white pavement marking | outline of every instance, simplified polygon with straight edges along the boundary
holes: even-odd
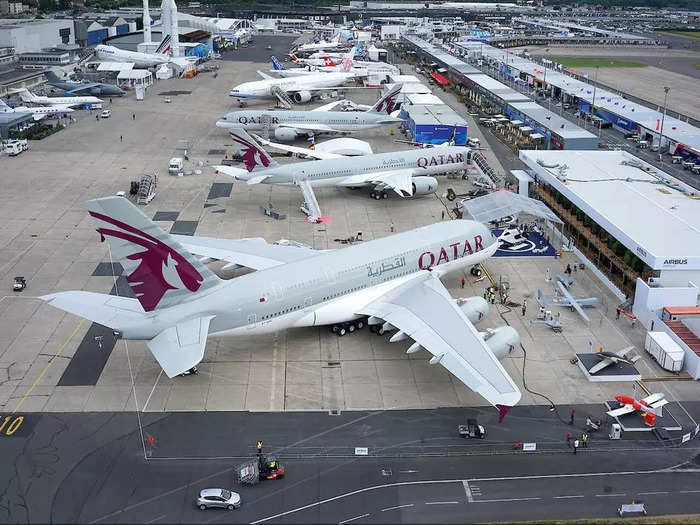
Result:
[[[366,517],[370,515],[371,514],[367,513],[362,515],[361,515],[351,518],[344,520],[339,522],[339,525],[342,525],[346,523],[352,522],[352,521]]]
[[[680,491],[681,494],[696,493],[700,493],[700,490],[684,490]]]
[[[390,507],[383,509],[381,509],[381,512],[385,512],[387,511],[399,509],[403,508],[412,507],[415,505],[413,504],[404,504],[402,505],[401,505]]]
[[[160,378],[163,372],[163,371],[162,367],[159,373],[150,393],[143,406],[141,410],[145,412],[147,406],[154,392]]]
[[[555,496],[554,499],[564,499],[579,498],[583,498],[586,496],[584,495],[566,495],[562,496]]]
[[[652,495],[667,494],[670,492],[666,491],[656,491],[654,492],[639,492],[638,495]]]
[[[426,505],[442,505],[455,504],[459,504],[459,502],[457,501],[438,501],[434,502],[425,502]]]
[[[626,496],[626,494],[624,493],[616,493],[614,494],[596,494],[595,497],[617,497]]]
[[[526,498],[514,498],[496,499],[480,500],[476,500],[475,503],[483,503],[504,502],[511,502],[524,501],[539,500],[543,498],[537,497],[528,497]]]
[[[167,516],[167,514],[164,514],[144,523],[148,524],[153,523]]]
[[[474,499],[471,490],[469,486],[469,482],[467,480],[463,480],[463,484],[467,499],[468,503],[473,503]]]
[[[417,470],[402,470],[398,472],[402,473],[416,473],[419,471]]]

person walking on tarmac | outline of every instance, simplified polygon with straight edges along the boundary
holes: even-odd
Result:
[[[524,317],[526,313],[526,308],[527,306],[526,299],[524,299],[522,305],[522,316]]]
[[[567,447],[570,448],[571,448],[572,444],[572,435],[570,431],[568,434],[567,432],[566,439]]]
[[[462,277],[461,280],[461,288],[463,289],[465,286],[466,281],[464,277]]]
[[[258,440],[256,446],[258,455],[262,455],[263,449],[263,442],[262,440]]]
[[[574,424],[575,416],[575,409],[572,409],[570,416],[570,423],[568,424],[572,425]]]
[[[578,439],[573,441],[573,450],[574,456],[577,452],[577,448],[578,450],[579,444],[580,444]]]
[[[583,432],[582,437],[582,444],[584,448],[587,448],[588,434],[585,432]]]

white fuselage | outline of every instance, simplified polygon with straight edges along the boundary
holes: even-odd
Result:
[[[354,132],[378,127],[385,124],[401,122],[400,118],[395,118],[385,114],[372,112],[300,111],[249,110],[229,113],[215,124],[223,129],[240,128],[249,131],[262,131],[269,124],[269,129],[275,129],[286,125],[293,126],[297,129],[302,129],[306,125],[313,130],[315,125],[326,126],[337,132]]]
[[[230,96],[234,98],[243,100],[254,99],[274,98],[273,89],[275,87],[286,93],[291,93],[308,91],[310,93],[318,89],[338,87],[355,78],[354,73],[338,72],[333,73],[318,73],[290,78],[268,79],[243,83],[236,86],[230,91]]]
[[[112,46],[98,45],[95,49],[96,54],[99,59],[107,61],[115,62],[134,63],[136,67],[143,68],[153,67],[162,64],[170,63],[170,58],[165,55],[136,52],[124,50]]]
[[[448,146],[423,150],[408,150],[368,155],[353,158],[351,162],[346,158],[329,159],[289,164],[236,176],[242,180],[247,180],[262,175],[268,175],[261,183],[288,185],[295,184],[295,181],[308,180],[312,187],[333,186],[362,186],[367,180],[369,175],[404,170],[410,171],[413,178],[457,171],[466,168],[468,148],[460,146]]]
[[[199,315],[204,311],[214,316],[210,326],[210,336],[233,336],[272,332],[292,327],[327,325],[356,319],[364,306],[420,273],[429,270],[439,275],[477,264],[491,256],[499,244],[484,224],[466,220],[456,220],[438,223],[345,248],[321,253],[299,261],[251,273],[221,284],[204,297],[161,310],[150,312],[146,318],[123,326],[110,326],[128,339],[150,339],[172,324]]]
[[[74,110],[67,107],[27,107],[23,106],[14,108],[8,112],[17,113],[31,113],[36,121],[45,116],[57,114],[63,114],[73,112]]]

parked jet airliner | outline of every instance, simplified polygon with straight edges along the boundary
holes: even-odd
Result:
[[[349,133],[378,127],[383,125],[401,123],[402,119],[392,116],[395,108],[395,99],[401,89],[402,84],[396,84],[392,89],[380,98],[374,106],[365,112],[337,111],[325,111],[326,105],[311,111],[244,110],[229,113],[216,122],[217,126],[227,129],[238,128],[250,131],[262,131],[267,126],[274,131],[275,140],[286,141],[291,141],[302,135],[312,135],[324,133]]]
[[[480,263],[495,252],[500,243],[482,223],[465,220],[441,222],[342,249],[322,251],[296,245],[267,243],[262,239],[229,240],[171,235],[165,232],[123,197],[115,196],[88,201],[87,206],[103,241],[109,242],[110,253],[124,268],[126,278],[136,298],[80,291],[60,292],[40,297],[53,306],[111,328],[124,339],[148,340],[147,346],[168,376],[172,378],[202,361],[208,336],[237,336],[271,332],[296,327],[336,325],[338,334],[350,327],[360,328],[364,323],[380,325],[382,331],[396,331],[390,341],[413,340],[406,353],[414,353],[425,348],[432,356],[429,363],[442,365],[467,386],[500,409],[501,418],[521,398],[521,392],[499,362],[519,341],[518,333],[509,325],[479,333],[472,323],[479,321],[488,311],[488,304],[481,296],[454,300],[439,280],[440,275]],[[203,262],[203,258],[216,259],[258,270],[227,281],[219,278]]]

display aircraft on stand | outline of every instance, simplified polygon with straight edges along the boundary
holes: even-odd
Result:
[[[94,96],[77,96],[59,97],[37,96],[25,88],[21,88],[18,92],[23,102],[36,104],[53,106],[72,107],[85,105],[100,104],[104,101]]]
[[[459,171],[466,168],[468,148],[460,146],[447,146],[425,151],[416,149],[365,155],[353,158],[352,163],[343,155],[277,144],[275,147],[289,151],[302,150],[305,155],[321,160],[280,165],[251,137],[244,130],[233,128],[228,131],[240,149],[245,169],[226,166],[214,166],[217,171],[251,184],[297,185],[304,195],[305,205],[302,209],[308,214],[310,222],[324,222],[312,187],[324,186],[355,187],[373,186],[371,196],[377,199],[388,198],[387,190],[392,190],[402,197],[434,193],[438,185],[437,180],[430,175]]]
[[[294,244],[269,244],[262,239],[218,239],[167,234],[128,200],[119,195],[87,201],[87,207],[102,240],[108,242],[110,258],[121,264],[135,298],[83,291],[58,292],[40,297],[52,306],[108,327],[123,339],[148,340],[147,346],[169,378],[188,371],[203,359],[207,337],[256,335],[299,327],[334,325],[341,336],[349,326],[380,325],[383,331],[395,331],[390,342],[412,341],[406,352],[412,354],[424,349],[431,354],[430,364],[443,366],[463,383],[499,409],[501,417],[522,398],[518,388],[499,361],[520,343],[517,331],[508,325],[480,332],[473,326],[488,313],[488,304],[481,296],[454,300],[439,279],[445,274],[479,264],[495,253],[499,244],[486,225],[473,221],[459,220],[441,222],[336,250],[319,251]],[[257,270],[229,280],[221,280],[203,261],[221,260]]]
[[[31,107],[20,106],[13,108],[9,107],[4,101],[0,100],[0,113],[15,113],[13,114],[31,113],[35,121],[41,120],[47,116],[52,115],[62,115],[75,111],[67,106]]]

